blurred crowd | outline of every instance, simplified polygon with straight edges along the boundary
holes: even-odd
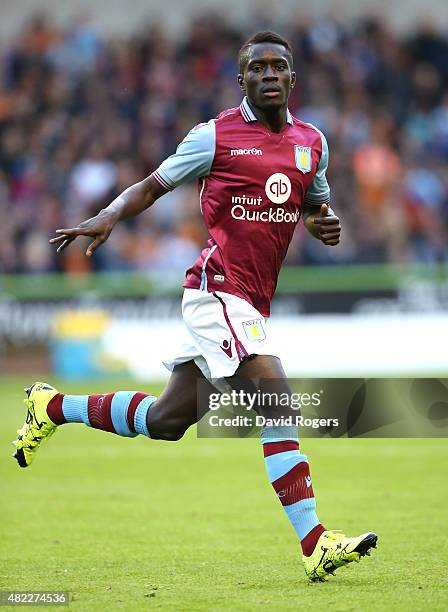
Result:
[[[317,125],[326,134],[330,148],[329,180],[332,191],[332,205],[343,220],[343,240],[337,249],[325,248],[298,228],[287,258],[287,264],[305,264],[446,261],[448,250],[448,38],[429,23],[421,24],[413,33],[400,38],[377,18],[345,23],[327,17],[312,21],[291,18],[287,24],[255,23],[251,31],[237,31],[222,18],[210,16],[194,20],[182,38],[168,37],[160,27],[150,23],[129,39],[109,39],[81,20],[62,30],[42,15],[32,19],[15,42],[0,49],[0,271],[13,273],[61,270],[79,274],[89,269],[159,271],[179,270],[189,266],[204,246],[207,237],[199,211],[196,185],[185,185],[169,194],[138,218],[118,225],[109,240],[91,260],[84,257],[86,242],[75,243],[59,258],[48,242],[57,227],[69,227],[95,214],[126,187],[147,175],[171,152],[192,126],[240,103],[241,95],[236,83],[238,48],[256,30],[271,27],[289,38],[294,48],[298,83],[290,99],[290,110],[299,118]]]

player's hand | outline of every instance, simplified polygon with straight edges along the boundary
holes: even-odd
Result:
[[[72,243],[78,236],[86,236],[94,238],[93,242],[87,246],[86,255],[90,257],[98,247],[106,241],[117,221],[116,215],[110,211],[102,210],[96,216],[84,221],[75,228],[57,229],[55,233],[59,235],[49,240],[50,244],[58,244],[57,253],[59,253]]]
[[[320,212],[320,216],[314,218],[313,223],[318,226],[318,236],[324,244],[332,246],[339,244],[341,231],[341,227],[339,218],[333,214],[329,214],[329,208],[327,204],[322,204]]]

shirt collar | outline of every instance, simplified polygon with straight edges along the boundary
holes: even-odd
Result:
[[[245,122],[251,122],[258,121],[252,110],[249,104],[246,95],[242,101],[240,107],[239,107],[242,115]],[[293,126],[293,121],[292,116],[289,110],[287,108],[286,115],[286,119],[288,124]]]

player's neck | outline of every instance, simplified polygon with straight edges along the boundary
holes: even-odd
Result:
[[[275,133],[279,133],[285,126],[287,122],[287,106],[281,107],[270,111],[266,111],[257,107],[252,103],[250,103],[250,107],[256,118],[271,131]]]

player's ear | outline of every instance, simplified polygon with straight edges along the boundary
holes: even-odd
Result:
[[[239,85],[241,90],[244,91],[245,91],[245,87],[243,75],[242,74],[238,74],[237,79]]]
[[[293,72],[291,72],[291,81],[290,88],[293,89],[296,83],[296,74],[293,70]]]

